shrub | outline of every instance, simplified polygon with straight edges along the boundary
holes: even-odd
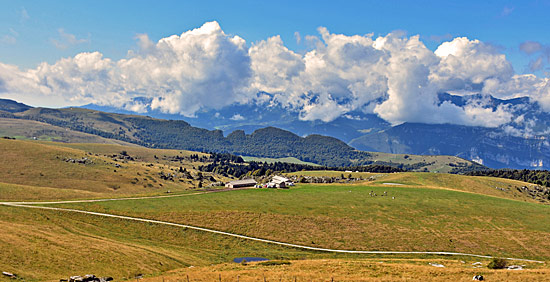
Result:
[[[266,266],[279,265],[288,265],[292,264],[288,261],[265,261],[258,264],[261,265]]]
[[[507,264],[507,260],[499,258],[493,258],[489,264],[486,266],[490,269],[502,269],[506,268]]]

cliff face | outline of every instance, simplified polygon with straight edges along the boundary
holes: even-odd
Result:
[[[493,168],[527,168],[550,169],[550,144],[545,136],[539,136],[528,138],[511,136],[504,133],[499,129],[453,125],[434,125],[406,123],[390,129],[369,134],[351,141],[350,145],[360,150],[377,151],[392,153],[404,153],[428,155],[453,155],[477,162]]]

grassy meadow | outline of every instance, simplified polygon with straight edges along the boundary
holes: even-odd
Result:
[[[265,189],[255,189],[197,195],[190,197],[169,198],[131,201],[72,204],[63,204],[58,206],[147,218],[206,227],[240,234],[316,247],[356,250],[439,251],[447,251],[548,260],[550,256],[550,241],[546,240],[550,235],[550,206],[454,190],[413,187],[355,184],[334,185],[303,184],[287,190]],[[371,191],[378,196],[370,196]]]
[[[204,266],[231,261],[234,257],[256,255],[272,258],[290,258],[297,259],[316,256],[306,252],[201,232],[179,228],[71,213],[3,206],[0,206],[0,248],[2,252],[0,259],[0,270],[15,273],[26,281],[55,281],[73,275],[93,274],[114,277],[116,281],[132,278],[139,274],[153,276],[171,270],[194,265]]]
[[[32,141],[10,140],[0,139],[0,187],[0,200],[47,200],[60,199],[116,197],[132,195],[152,195],[161,194],[167,191],[175,192],[188,190],[197,187],[199,181],[195,179],[177,179],[173,181],[163,180],[159,173],[173,173],[181,167],[187,169],[193,178],[199,174],[194,167],[200,164],[189,161],[179,161],[172,158],[176,156],[186,157],[194,154],[203,155],[195,152],[172,150],[154,150],[136,146],[127,146],[108,144],[74,144]],[[85,164],[68,162],[69,159],[80,160],[87,159]],[[124,159],[121,154],[123,151],[134,160]],[[216,176],[217,180],[224,181],[228,178]]]
[[[22,119],[0,118],[0,137],[7,136],[18,139],[29,140],[34,140],[63,142],[84,143],[113,144],[117,144],[129,146],[136,146],[126,142],[105,138],[99,136],[76,131],[60,127],[37,121]]]
[[[144,278],[142,282],[166,282],[191,281],[220,281],[248,281],[271,281],[397,281],[472,281],[473,275],[483,275],[485,280],[490,281],[548,281],[549,269],[531,269],[519,271],[497,270],[474,268],[471,262],[438,258],[424,259],[398,259],[378,258],[376,259],[319,259],[290,261],[289,265],[268,266],[257,263],[252,263],[245,265],[233,263],[228,263],[204,267],[188,267],[165,273],[158,277]],[[429,264],[437,263],[446,266],[443,268],[435,267]]]
[[[533,198],[524,191],[519,191],[518,188],[525,186],[531,187],[535,185],[520,181],[500,178],[475,176],[476,177],[451,174],[435,173],[393,173],[389,174],[379,173],[357,172],[325,171],[301,171],[285,174],[290,177],[295,176],[299,177],[303,176],[316,177],[337,177],[352,178],[366,180],[368,185],[381,186],[386,187],[391,186],[414,187],[419,187],[460,191],[486,195],[528,202],[550,204],[550,200],[542,198]]]
[[[453,167],[448,164],[470,163],[471,162],[454,156],[436,155],[423,155],[401,154],[394,154],[378,152],[368,152],[371,154],[370,161],[377,161],[393,163],[402,163],[407,165],[411,165],[422,162],[428,164],[421,169],[425,168],[431,172],[446,173],[450,172]]]
[[[134,277],[140,274],[146,276],[142,281],[184,281],[188,275],[192,281],[212,281],[222,275],[222,281],[235,281],[238,276],[241,281],[260,281],[265,276],[270,281],[294,281],[328,281],[333,277],[335,281],[416,280],[444,280],[465,281],[478,273],[502,281],[499,277],[514,280],[526,278],[542,278],[550,273],[546,264],[515,262],[526,266],[526,271],[489,270],[485,268],[474,268],[473,263],[480,262],[484,265],[488,264],[488,259],[419,255],[370,255],[336,254],[300,250],[180,228],[64,212],[0,206],[0,247],[3,251],[0,261],[0,270],[14,273],[28,281],[57,281],[70,275],[92,273],[98,275],[115,277],[116,281],[123,280],[135,281]],[[234,257],[257,256],[277,260],[290,260],[290,265],[263,266],[253,263],[245,265],[230,262]],[[429,263],[445,264],[445,269],[433,267]]]
[[[183,167],[195,177],[199,163],[185,158],[200,153],[176,150],[161,150],[113,144],[76,144],[0,139],[0,201],[29,201],[107,198],[140,195],[166,195],[167,190],[189,195],[181,197],[47,205],[175,222],[279,241],[316,247],[353,250],[408,251],[446,251],[550,261],[550,204],[520,192],[516,188],[529,184],[513,180],[428,173],[400,173],[386,174],[325,171],[300,171],[287,176],[351,177],[361,181],[335,184],[299,184],[289,189],[253,189],[190,195],[206,189],[197,189],[197,179],[165,180],[158,175]],[[474,262],[488,263],[488,259],[423,255],[374,255],[338,254],[301,250],[176,227],[75,213],[0,205],[0,270],[15,273],[26,281],[58,281],[71,275],[95,274],[133,281],[138,274],[144,274],[144,281],[185,281],[188,275],[192,281],[212,281],[222,277],[222,281],[250,281],[308,281],[378,281],[413,280],[464,281],[479,273],[492,281],[521,280],[543,281],[550,274],[548,264],[513,262],[527,265],[524,271],[493,270],[472,267]],[[289,265],[231,264],[233,258],[247,256],[291,261]],[[89,159],[87,163],[71,163],[66,159]],[[442,263],[446,268],[434,267],[428,263]],[[220,181],[229,180],[218,175],[210,175]]]

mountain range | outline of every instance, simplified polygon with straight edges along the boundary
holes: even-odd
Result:
[[[537,104],[526,97],[522,97],[505,100],[482,94],[464,95],[454,95],[447,93],[439,93],[439,104],[446,102],[462,108],[470,104],[482,104],[485,108],[493,110],[504,109],[511,116],[510,121],[497,127],[487,127],[451,124],[435,124],[407,123],[392,125],[376,115],[358,111],[348,113],[329,122],[300,120],[300,112],[271,103],[259,104],[236,104],[216,110],[211,109],[198,112],[194,117],[185,117],[180,115],[163,113],[150,107],[151,101],[145,98],[138,98],[140,103],[148,105],[146,115],[158,118],[184,120],[191,125],[212,130],[218,129],[228,133],[237,130],[242,130],[246,133],[251,133],[255,130],[271,126],[290,131],[300,136],[316,134],[334,137],[359,150],[399,154],[438,155],[447,155],[456,156],[495,168],[534,169],[550,169],[550,144],[547,139],[549,133],[550,115]],[[121,109],[90,104],[82,107],[90,109],[128,114],[137,113]]]
[[[136,144],[152,148],[161,148],[180,149],[209,152],[230,153],[245,156],[275,158],[295,157],[302,161],[329,166],[354,166],[374,164],[393,166],[408,170],[449,172],[458,170],[467,171],[485,168],[477,164],[454,156],[427,156],[403,154],[389,154],[357,150],[337,138],[316,134],[312,134],[302,137],[289,131],[273,127],[259,128],[248,134],[239,128],[226,136],[220,129],[209,130],[193,126],[186,121],[160,119],[147,116],[113,113],[76,107],[59,109],[43,108],[35,108],[9,100],[0,100],[0,118],[5,121],[0,123],[0,131],[10,137],[16,137],[22,130],[13,131],[13,127],[28,127],[26,138],[45,140],[55,140],[70,142],[70,135],[64,134],[65,139],[59,139],[59,128],[64,128],[69,131],[79,132]],[[42,127],[33,124],[33,128],[41,128],[34,131],[24,121],[43,123]],[[2,127],[3,125],[12,126],[11,130]],[[86,137],[79,135],[80,140]],[[49,130],[48,126],[56,127]]]

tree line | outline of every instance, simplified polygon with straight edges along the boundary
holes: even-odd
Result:
[[[486,170],[482,170],[467,172],[463,175],[478,176],[486,176],[518,180],[535,184],[543,186],[550,187],[550,171],[546,170],[531,170],[525,169],[521,170],[513,169],[499,169],[497,170],[490,169]]]
[[[332,167],[326,166],[316,166],[300,164],[277,162],[272,163],[262,162],[235,163],[225,160],[223,161],[215,162],[198,167],[198,170],[206,172],[211,172],[223,175],[224,176],[233,176],[238,178],[245,175],[252,176],[261,176],[270,175],[276,172],[281,173],[287,173],[308,170],[308,171],[315,170],[353,171],[362,172],[385,173],[404,172],[405,170],[393,166],[377,165],[355,166],[336,166]]]

